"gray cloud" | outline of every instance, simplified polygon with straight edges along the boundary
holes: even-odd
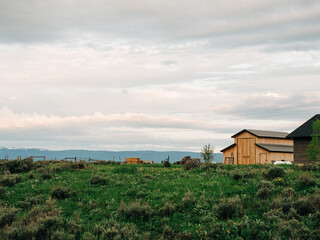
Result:
[[[174,2],[166,1],[137,1],[133,4],[127,1],[104,1],[100,0],[93,3],[89,1],[77,1],[51,0],[44,2],[33,0],[23,2],[14,0],[0,2],[1,15],[0,22],[1,39],[5,42],[48,42],[60,40],[68,40],[81,39],[91,35],[104,36],[113,39],[121,38],[134,39],[141,41],[165,41],[169,43],[173,40],[181,41],[191,41],[196,39],[209,40],[212,46],[226,47],[259,44],[265,44],[301,42],[318,42],[319,37],[320,5],[318,1],[261,1],[243,0],[236,4],[232,1],[202,1],[201,3],[193,1]]]
[[[75,147],[95,149],[122,150],[131,149],[198,150],[210,140],[219,149],[232,142],[230,136],[244,128],[290,131],[319,111],[320,91],[319,84],[320,70],[320,3],[316,0],[255,1],[251,0],[229,1],[156,1],[138,0],[134,2],[110,0],[52,0],[44,1],[32,0],[24,1],[0,1],[0,111],[2,115],[0,122],[1,146],[48,147],[52,148]]]

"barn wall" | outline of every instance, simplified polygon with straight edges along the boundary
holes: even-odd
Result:
[[[235,137],[235,140],[241,138],[252,138],[256,139],[257,137],[252,134],[248,132],[244,132]]]
[[[223,152],[223,163],[226,164],[227,164],[225,160],[226,160],[226,157],[231,157],[233,152],[234,157],[233,155],[234,159],[234,165],[238,164],[237,163],[237,146],[235,146],[233,147],[228,149]]]
[[[308,161],[306,153],[306,150],[311,141],[311,138],[295,138],[294,141],[294,162],[297,163],[301,163],[301,164],[305,163],[309,163],[311,161]]]
[[[245,165],[250,164],[255,164],[256,162],[256,147],[255,145],[257,137],[252,134],[247,132],[244,132],[236,136],[235,140],[237,144],[237,163]]]
[[[266,164],[271,163],[270,158],[270,152],[266,150],[256,146],[256,163],[259,164]]]
[[[257,138],[257,143],[273,144],[286,145],[293,145],[293,140],[287,139],[270,138]]]
[[[293,161],[293,154],[291,153],[284,153],[272,152],[270,155],[270,164],[273,161],[279,161],[283,160],[288,161]]]

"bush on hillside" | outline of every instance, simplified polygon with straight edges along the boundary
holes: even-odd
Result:
[[[171,167],[171,163],[168,161],[164,161],[163,166],[167,168],[170,167]]]
[[[27,172],[33,169],[34,163],[32,157],[20,160],[8,160],[4,161],[1,163],[2,167],[0,168],[6,168],[12,173],[20,173]]]
[[[99,184],[102,185],[106,185],[110,183],[110,180],[104,177],[98,176],[93,176],[90,180],[90,184],[93,185]]]
[[[281,167],[272,167],[265,173],[265,177],[270,180],[277,178],[280,178],[286,175],[285,170]]]
[[[49,173],[44,173],[40,175],[40,179],[44,180],[48,180],[52,178],[52,175]]]
[[[184,163],[183,168],[185,170],[190,170],[196,168],[198,168],[200,165],[200,160],[198,159],[189,159]]]
[[[218,205],[214,206],[214,211],[219,219],[221,219],[225,220],[230,219],[234,217],[241,217],[243,214],[243,207],[241,202],[238,196],[233,197],[228,199],[226,198],[221,199]]]
[[[175,210],[175,206],[174,204],[170,202],[166,202],[163,206],[164,207],[161,207],[159,211],[159,215],[162,217],[164,216],[168,216],[173,215],[176,209]]]
[[[311,177],[310,174],[306,173],[305,174],[301,174],[299,180],[298,179],[300,186],[301,189],[312,187],[316,185],[316,181],[315,177]]]
[[[273,190],[273,184],[270,182],[262,180],[259,184],[259,188],[257,193],[257,197],[260,199],[266,199],[270,197],[271,197]]]
[[[18,183],[22,182],[22,176],[16,175],[5,175],[0,181],[0,185],[5,186],[7,186],[11,187]]]
[[[28,197],[23,201],[19,201],[17,205],[19,207],[25,209],[31,209],[32,207],[36,205],[43,204],[45,201],[44,197],[40,195],[37,196],[29,197]]]
[[[306,198],[301,198],[297,200],[293,205],[299,215],[303,216],[313,212],[313,208],[311,202]]]
[[[0,228],[1,228],[7,225],[9,226],[15,219],[17,215],[18,210],[12,207],[0,207]]]
[[[93,232],[98,238],[99,239],[103,240],[116,239],[128,239],[137,240],[141,239],[141,236],[139,235],[135,225],[133,224],[121,224],[113,220],[102,221],[101,223],[96,225],[93,231]]]
[[[128,204],[121,202],[119,207],[118,209],[118,213],[119,215],[129,219],[135,219],[146,220],[150,218],[152,216],[153,212],[153,211],[149,204],[145,202],[135,202]]]
[[[72,188],[58,187],[54,189],[51,192],[51,197],[54,199],[62,200],[67,198],[71,197],[71,196],[73,193],[71,189]]]
[[[218,166],[218,164],[216,163],[210,162],[208,163],[204,163],[200,164],[200,169],[203,170],[216,170]]]
[[[4,187],[0,186],[0,199],[4,198],[6,195],[6,189]]]

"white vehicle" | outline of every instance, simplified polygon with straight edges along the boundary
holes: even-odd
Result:
[[[291,165],[292,163],[293,162],[282,160],[280,161],[275,161],[274,160],[273,165],[277,165],[284,164]]]

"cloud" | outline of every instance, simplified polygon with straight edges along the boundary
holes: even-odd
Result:
[[[1,38],[3,42],[53,42],[61,40],[86,38],[86,36],[94,36],[113,39],[139,39],[139,41],[192,41],[196,39],[208,41],[214,45],[227,47],[234,46],[246,46],[254,44],[266,44],[296,42],[316,42],[319,36],[320,5],[318,1],[262,1],[242,0],[235,5],[233,1],[203,1],[199,4],[192,1],[179,1],[175,2],[169,1],[135,1],[134,5],[127,1],[116,1],[112,0],[106,1],[99,0],[94,3],[85,0],[79,1],[49,0],[44,3],[35,0],[31,0],[27,3],[15,0],[11,1],[2,1],[0,5],[1,13],[0,23]]]
[[[5,140],[0,141],[4,146],[10,143],[36,147],[78,146],[85,148],[122,148],[189,149],[198,149],[212,139],[221,148],[231,140],[230,136],[244,128],[289,131],[297,127],[299,123],[319,112],[320,40],[320,5],[318,0],[271,0],[267,1],[239,0],[236,5],[233,1],[170,1],[138,0],[134,2],[109,0],[70,0],[26,1],[13,0],[0,2],[0,93],[0,132]]]

